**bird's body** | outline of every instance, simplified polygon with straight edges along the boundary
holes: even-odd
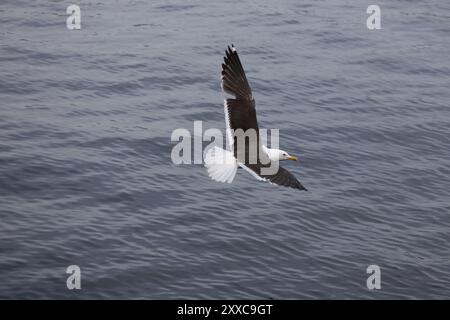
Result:
[[[228,47],[222,68],[222,87],[225,92],[234,96],[234,99],[226,99],[224,103],[225,120],[230,151],[215,146],[207,152],[205,159],[205,165],[211,178],[216,181],[232,183],[238,167],[243,168],[257,179],[269,182],[273,184],[286,186],[302,190],[307,190],[290,172],[278,165],[278,161],[285,160],[298,160],[283,150],[267,148],[260,139],[259,130],[256,116],[255,101],[236,49]],[[277,171],[270,170],[275,167]]]

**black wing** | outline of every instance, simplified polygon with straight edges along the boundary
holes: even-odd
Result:
[[[227,130],[230,134],[229,138],[234,150],[234,155],[243,166],[258,179],[268,181],[274,184],[290,187],[302,190],[306,190],[300,182],[288,171],[280,166],[276,174],[266,175],[261,174],[261,169],[271,165],[267,155],[262,150],[262,144],[260,140],[255,105],[255,101],[249,84],[237,52],[233,45],[226,50],[222,70],[222,87],[225,92],[234,96],[236,99],[225,99],[225,111]],[[241,129],[245,132],[250,129],[255,130],[257,141],[257,161],[250,163],[250,148],[247,142],[245,143],[243,152],[238,152],[238,146],[236,134],[230,132],[234,131]]]
[[[240,129],[245,132],[250,129],[254,131],[256,135],[258,152],[261,146],[255,106],[255,101],[253,97],[252,92],[237,52],[233,45],[226,50],[224,61],[222,64],[222,87],[225,92],[234,96],[236,99],[225,99],[225,111],[227,130],[233,130],[233,132]],[[243,163],[246,163],[245,159],[239,159],[237,149],[237,137],[234,133],[231,137],[229,135],[230,143],[233,147],[235,157]],[[246,144],[245,154],[248,155],[249,148]]]
[[[261,169],[265,167],[267,168],[270,165],[264,165],[260,163],[255,164],[245,164],[246,169],[251,173],[258,179],[270,182],[277,185],[284,186],[307,191],[307,189],[296,179],[294,175],[287,170],[280,166],[279,167],[277,173],[268,175],[269,174],[261,174]]]
[[[249,101],[253,101],[253,108],[254,106],[254,101],[251,90],[237,52],[232,44],[232,47],[228,47],[226,51],[224,59],[224,63],[222,63],[222,86],[225,92],[235,96],[238,99]]]

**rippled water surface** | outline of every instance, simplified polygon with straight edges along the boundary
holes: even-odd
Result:
[[[382,30],[369,31],[366,26],[366,4],[359,1],[183,1],[80,1],[83,29],[70,31],[66,29],[66,1],[1,1],[0,10],[0,298],[291,298],[450,298],[450,90],[450,2],[443,0],[415,1],[380,1]],[[209,180],[203,165],[174,165],[171,160],[171,132],[178,127],[193,131],[193,121],[202,119],[204,128],[225,128],[219,75],[223,52],[229,43],[236,44],[256,97],[260,128],[280,128],[281,148],[300,156],[301,162],[285,164],[310,191],[304,193],[259,182],[240,170],[233,184],[225,185]],[[366,267],[372,263],[381,266],[382,290],[371,291],[366,288]],[[82,267],[81,291],[66,289],[66,267],[73,264]]]

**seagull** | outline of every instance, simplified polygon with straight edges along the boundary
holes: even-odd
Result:
[[[290,160],[297,161],[297,158],[282,150],[269,148],[264,145],[260,138],[255,106],[255,100],[236,49],[233,44],[226,49],[221,75],[221,85],[224,92],[234,96],[234,100],[230,98],[224,100],[224,109],[227,137],[230,150],[226,150],[216,146],[209,149],[205,156],[205,166],[211,179],[221,182],[232,183],[238,168],[242,168],[258,180],[281,186],[302,190],[308,190],[289,171],[278,165],[277,171],[268,173],[264,169],[281,160]],[[244,133],[253,130],[257,139],[249,139],[249,143],[245,143],[240,153],[236,137],[239,130]],[[257,147],[257,152],[254,161],[250,161],[252,148]]]

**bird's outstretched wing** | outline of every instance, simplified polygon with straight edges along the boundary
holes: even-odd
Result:
[[[227,48],[224,59],[224,63],[222,63],[222,86],[225,92],[235,96],[238,99],[249,101],[254,101],[250,87],[243,68],[241,63],[237,52],[233,45]]]
[[[274,174],[261,174],[261,169],[269,165],[263,165],[258,163],[256,164],[245,164],[244,169],[250,173],[259,180],[267,181],[273,184],[284,186],[307,191],[307,189],[298,181],[294,175],[287,170],[280,166],[278,167],[278,171]]]
[[[258,179],[270,182],[274,184],[291,187],[302,190],[306,190],[302,185],[290,172],[280,166],[276,174],[265,175],[260,172],[262,168],[271,166],[270,161],[264,152],[260,152],[262,145],[260,139],[255,106],[255,100],[237,52],[233,45],[227,48],[222,66],[222,87],[225,92],[234,96],[234,99],[226,99],[224,105],[225,118],[226,122],[228,139],[231,147],[233,148],[234,154],[240,165]],[[238,152],[238,147],[237,138],[234,132],[239,129],[241,129],[245,132],[250,129],[255,130],[257,147],[257,159],[256,163],[249,163],[251,149],[246,142],[244,146],[245,150]]]

